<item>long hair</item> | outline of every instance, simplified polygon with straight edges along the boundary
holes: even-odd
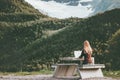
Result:
[[[84,49],[86,53],[91,54],[92,54],[92,50],[93,51],[88,40],[85,40],[84,43]]]

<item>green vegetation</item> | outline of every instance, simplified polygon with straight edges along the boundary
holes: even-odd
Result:
[[[104,76],[109,77],[116,78],[120,78],[120,71],[103,71],[104,75]]]
[[[42,38],[35,41],[29,45],[27,45],[21,53],[25,54],[23,55],[32,54],[30,55],[29,55],[28,60],[25,61],[25,64],[33,66],[35,66],[39,64],[41,66],[40,69],[45,67],[43,67],[43,65],[47,65],[48,69],[49,68],[51,64],[55,64],[55,63],[59,62],[59,58],[62,57],[68,56],[72,56],[74,50],[79,50],[82,48],[82,44],[84,40],[88,39],[91,43],[91,44],[94,49],[94,53],[93,55],[95,58],[96,63],[103,63],[106,65],[106,69],[112,69],[114,68],[110,68],[111,64],[109,66],[110,61],[107,60],[113,57],[111,56],[110,58],[107,54],[109,45],[107,42],[114,32],[115,33],[120,27],[119,23],[119,19],[120,15],[119,14],[116,18],[112,18],[116,15],[116,11],[118,13],[120,13],[120,10],[118,9],[115,10],[107,12],[104,14],[100,14],[93,17],[91,17],[87,19],[82,20],[78,22],[73,22],[77,24],[75,24],[68,27],[67,27],[58,33],[46,38]],[[27,69],[31,69],[31,67],[27,67]],[[111,66],[115,67],[114,65]],[[118,67],[117,69],[119,69]],[[33,61],[30,61],[31,60]]]
[[[54,72],[50,70],[46,70],[45,69],[38,71],[26,72],[0,72],[0,75],[11,75],[20,76],[33,75],[38,75],[43,74],[41,75],[46,74],[44,75],[52,74]]]
[[[0,0],[0,13],[37,13],[42,15],[44,14],[39,13],[39,11],[35,9],[30,5],[23,0]]]
[[[110,44],[109,48],[110,54],[109,52],[108,56],[113,58],[109,59],[109,62],[111,66],[110,67],[115,70],[116,70],[120,69],[120,62],[119,64],[120,58],[119,50],[120,44],[119,46],[120,42],[120,39],[119,41],[120,37],[120,29],[116,31],[109,40],[108,43]]]
[[[113,10],[85,19],[74,18],[64,19],[65,20],[59,19],[51,18],[38,12],[38,11],[28,4],[22,0],[1,0],[0,3],[0,71],[8,71],[12,72],[17,71],[41,71],[45,69],[50,69],[52,64],[59,62],[59,58],[62,57],[69,56],[73,56],[73,51],[82,49],[83,44],[82,46],[84,40],[89,40],[94,50],[93,57],[94,55],[96,63],[104,63],[106,66],[106,70],[118,70],[120,69],[119,64],[120,64],[119,55],[119,35],[120,31],[117,29],[120,29],[120,9],[117,9]],[[4,4],[9,4],[7,5]]]

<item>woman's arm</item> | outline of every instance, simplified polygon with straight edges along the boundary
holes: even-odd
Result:
[[[82,58],[84,55],[84,51],[83,49],[79,58]]]

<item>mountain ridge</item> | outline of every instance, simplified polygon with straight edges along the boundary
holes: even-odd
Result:
[[[116,8],[120,8],[120,0],[93,0],[92,6],[93,4],[94,6],[93,5],[94,12],[91,14],[94,15],[100,13],[102,13],[106,11],[111,10]]]
[[[0,13],[16,13],[14,12],[21,13],[41,13],[37,11],[39,10],[37,10],[33,9],[33,7],[23,0],[0,0]],[[7,5],[6,6],[6,4],[7,4]]]
[[[4,22],[8,22],[6,23],[11,22],[24,22],[28,21],[37,20],[43,18],[49,18],[49,17],[43,14],[29,4],[23,0],[0,0],[0,21]]]
[[[47,15],[51,17],[55,17],[61,19],[69,18],[71,17],[86,18],[97,14],[100,13],[110,10],[117,8],[120,8],[120,0],[73,0],[75,1],[71,0],[24,0],[27,2],[37,9],[41,12],[41,11]]]

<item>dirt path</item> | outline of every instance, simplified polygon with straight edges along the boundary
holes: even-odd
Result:
[[[115,79],[106,77],[102,78],[98,78],[84,79],[57,79],[52,77],[52,75],[34,75],[20,76],[9,75],[7,76],[0,76],[0,80],[120,80],[120,79]]]

